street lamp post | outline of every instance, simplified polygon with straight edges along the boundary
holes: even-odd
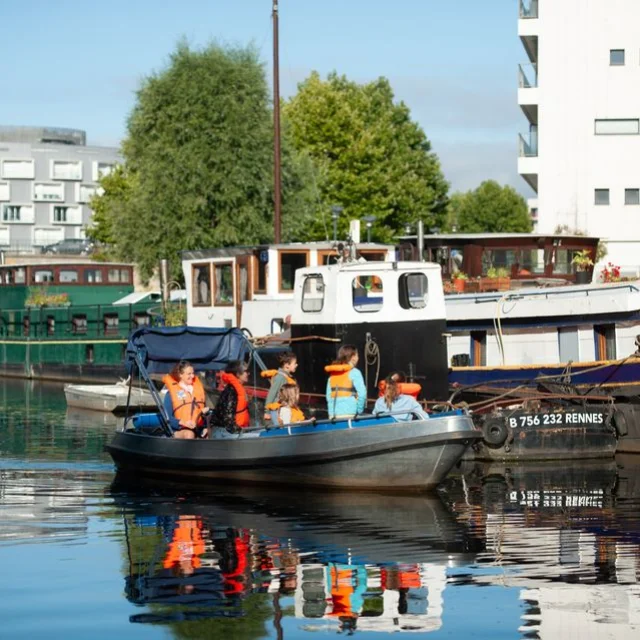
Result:
[[[363,218],[364,222],[365,220],[367,231],[367,243],[371,243],[371,230],[373,222],[376,220],[376,216],[372,215],[368,215]]]
[[[333,205],[331,208],[331,213],[333,221],[333,239],[335,243],[337,240],[337,222],[340,215],[343,210],[343,207],[339,205]]]

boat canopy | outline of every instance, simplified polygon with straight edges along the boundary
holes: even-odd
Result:
[[[251,347],[244,333],[239,328],[208,328],[184,326],[180,327],[142,327],[132,332],[128,341],[125,358],[125,364],[130,374],[137,368],[136,355],[148,373],[168,373],[179,360],[188,360],[196,371],[216,371],[224,369],[227,363],[232,360],[244,360]]]

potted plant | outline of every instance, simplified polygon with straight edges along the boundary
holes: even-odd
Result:
[[[486,276],[480,278],[480,291],[506,291],[510,289],[510,279],[509,271],[503,267],[490,267],[487,271]]]
[[[590,282],[591,278],[591,267],[593,267],[594,263],[592,259],[590,250],[586,249],[577,252],[573,257],[571,262],[576,268],[576,273],[575,282],[579,284],[585,284]]]
[[[453,283],[453,288],[455,292],[459,293],[463,293],[465,286],[465,282],[468,278],[467,274],[460,271],[452,275]]]
[[[606,266],[602,269],[600,275],[602,282],[607,283],[617,282],[621,281],[621,271],[620,266],[616,265],[609,261]]]

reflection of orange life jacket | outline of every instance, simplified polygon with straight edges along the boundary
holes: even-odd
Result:
[[[243,579],[248,564],[249,544],[249,537],[247,532],[243,530],[239,530],[240,536],[234,538],[233,542],[236,564],[233,569],[222,573],[225,585],[224,590],[224,594],[237,593],[242,593],[247,587]]]
[[[354,366],[350,364],[333,364],[325,366],[325,371],[330,374],[329,383],[331,391],[330,398],[343,397],[349,397],[356,396],[356,391],[352,381],[348,374]]]
[[[339,567],[331,566],[331,580],[330,584],[332,605],[332,610],[329,616],[334,617],[357,617],[357,613],[352,610],[351,596],[354,592],[353,581],[353,574],[352,570],[339,569]]]
[[[235,390],[237,395],[236,420],[236,425],[241,428],[247,428],[250,424],[250,419],[247,395],[245,388],[235,375],[222,371],[221,376],[222,381],[227,384],[232,386]]]
[[[196,426],[205,406],[205,392],[203,386],[198,377],[195,377],[193,383],[193,395],[187,391],[170,375],[164,375],[163,381],[167,388],[172,401],[173,411],[174,416],[180,422],[193,421]]]
[[[199,568],[202,564],[199,556],[203,554],[205,550],[205,546],[202,535],[202,522],[197,518],[190,516],[180,516],[173,534],[173,538],[168,548],[163,564],[164,568],[170,569],[187,560],[191,562],[192,569]]]
[[[413,397],[417,400],[419,394],[421,390],[421,385],[414,383],[401,382],[397,383],[399,394],[404,395],[409,395]],[[385,380],[381,380],[378,384],[379,395],[381,398],[384,394],[387,386]]]
[[[272,370],[266,370],[261,372],[261,377],[271,379],[271,383],[273,378],[279,373],[284,376],[288,384],[296,384],[295,379],[288,375],[284,372],[280,370],[270,369]]]
[[[297,407],[291,407],[291,423],[301,422],[305,420],[305,417],[302,411]],[[277,402],[266,404],[265,407],[268,411],[279,411],[283,406],[281,403]],[[282,420],[280,417],[279,420],[280,424],[283,424]]]

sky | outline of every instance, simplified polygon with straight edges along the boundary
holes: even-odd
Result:
[[[404,101],[429,137],[453,191],[476,188],[484,179],[494,179],[529,195],[525,182],[517,175],[517,134],[527,128],[517,104],[517,66],[526,57],[517,35],[518,0],[280,0],[280,70],[281,96],[293,96],[299,83],[314,69],[324,76],[334,70],[359,83],[387,76],[398,100]],[[126,124],[141,78],[163,69],[178,41],[185,38],[194,48],[215,42],[237,45],[255,44],[271,77],[272,51],[271,0],[116,0],[95,3],[77,0],[0,0],[0,24],[3,28],[0,103],[0,125],[43,125],[85,129],[88,144],[117,146],[126,134]]]

